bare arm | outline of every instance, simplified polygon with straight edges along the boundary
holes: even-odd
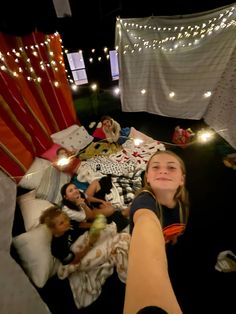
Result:
[[[86,189],[85,193],[89,202],[99,203],[105,205],[103,206],[111,205],[111,203],[105,201],[105,200],[94,197],[94,194],[100,189],[100,185],[99,180],[94,180],[94,182],[93,180],[87,189]]]
[[[82,198],[76,202],[76,204],[77,206],[82,208],[84,210],[86,217],[87,220],[93,220],[95,218],[95,214],[93,210],[84,202],[84,198],[83,200]]]
[[[71,264],[76,264],[80,263],[81,259],[93,248],[93,246],[98,239],[100,235],[100,232],[97,233],[92,235],[89,235],[88,241],[84,247],[79,252],[75,253],[74,252],[75,256]]]
[[[163,309],[169,314],[180,314],[182,313],[175,295],[169,278],[165,246],[165,242],[159,220],[153,212],[147,209],[139,209],[134,215],[134,227],[131,239],[130,251],[129,251],[128,274],[126,285],[126,290],[124,310],[124,314],[136,314],[138,311],[146,306],[158,306]]]

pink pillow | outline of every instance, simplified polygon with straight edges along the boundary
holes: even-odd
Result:
[[[42,155],[41,153],[40,157],[46,159],[50,161],[54,161],[56,159],[57,155],[56,153],[58,149],[62,147],[61,145],[54,143],[53,144],[48,150],[46,150]]]
[[[93,133],[92,136],[96,138],[103,139],[107,138],[106,137],[105,133],[104,133],[102,128],[96,128]]]

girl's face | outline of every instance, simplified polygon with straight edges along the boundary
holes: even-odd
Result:
[[[180,185],[181,187],[184,183],[184,175],[179,161],[174,156],[167,154],[164,153],[153,156],[149,163],[149,166],[146,175],[147,183],[149,183],[153,190],[160,191],[170,191],[175,192]]]
[[[67,150],[63,149],[60,149],[58,153],[57,154],[58,157],[61,158],[59,157],[64,157],[68,155],[68,154]]]
[[[110,128],[112,125],[112,121],[107,119],[102,122],[102,126],[106,128]]]
[[[53,233],[53,234],[60,235],[64,234],[68,229],[69,231],[70,226],[70,222],[69,217],[66,216],[62,213],[53,219],[53,221],[54,225],[52,229]]]
[[[72,202],[76,203],[77,200],[81,199],[81,195],[79,190],[74,184],[70,184],[66,189],[65,195],[65,199],[66,199]]]

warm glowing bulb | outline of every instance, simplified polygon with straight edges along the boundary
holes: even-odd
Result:
[[[143,144],[143,140],[138,138],[135,138],[134,141],[135,146],[139,146],[142,142]]]
[[[78,88],[79,87],[75,84],[72,84],[71,86],[72,90],[76,91]]]
[[[204,93],[204,97],[206,98],[210,97],[212,93],[210,92],[212,91],[208,91]]]
[[[197,137],[198,141],[203,143],[207,142],[213,138],[213,136],[214,132],[210,130],[203,130],[205,129],[201,130],[197,133]]]
[[[95,91],[96,89],[97,91],[97,84],[92,84],[91,87],[91,89]]]
[[[70,162],[70,158],[66,157],[62,157],[58,159],[60,160],[57,161],[57,165],[60,166],[68,165]]]
[[[114,90],[115,95],[118,95],[120,92],[120,90],[117,86]]]

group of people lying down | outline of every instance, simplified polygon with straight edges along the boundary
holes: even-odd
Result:
[[[40,222],[48,227],[52,234],[51,249],[52,254],[61,262],[58,272],[58,277],[62,279],[68,277],[71,285],[77,308],[88,306],[100,295],[103,284],[108,276],[110,276],[115,268],[121,281],[126,283],[126,290],[124,314],[149,313],[182,313],[172,287],[168,273],[165,249],[166,245],[175,244],[179,236],[183,234],[188,220],[188,196],[185,187],[185,167],[181,158],[171,151],[155,151],[147,162],[142,185],[128,206],[115,206],[105,199],[111,188],[111,176],[107,175],[92,181],[83,193],[72,181],[67,183],[61,187],[61,204],[52,206],[43,212],[40,218]],[[112,128],[114,120],[109,117],[102,121],[104,134],[110,138],[115,134],[114,140],[118,140],[116,132]],[[69,154],[67,150],[59,149],[58,155]],[[71,170],[76,172],[79,164]]]

